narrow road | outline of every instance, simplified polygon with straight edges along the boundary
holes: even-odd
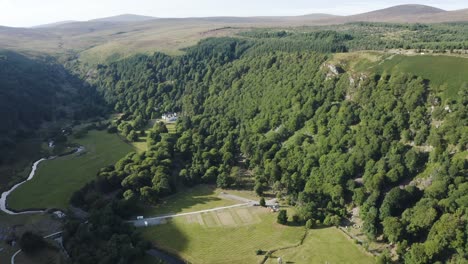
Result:
[[[21,249],[19,250],[12,255],[11,260],[11,264],[15,264],[15,260],[16,256],[22,251]],[[60,231],[46,236],[43,237],[45,238],[50,238],[57,235],[61,235],[63,232],[64,231]]]
[[[142,227],[156,225],[162,224],[164,220],[169,219],[176,217],[178,217],[197,214],[216,211],[239,207],[247,206],[251,206],[254,204],[250,203],[241,203],[243,204],[238,204],[230,206],[220,207],[198,211],[185,213],[174,214],[170,214],[159,216],[142,219],[136,220],[132,220],[128,221],[128,223],[132,223],[135,227]]]

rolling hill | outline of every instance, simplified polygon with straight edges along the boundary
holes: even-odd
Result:
[[[373,22],[408,22],[412,21],[417,20],[418,17],[423,17],[430,16],[435,14],[446,13],[446,11],[441,9],[423,5],[400,5],[374,11],[361,14],[349,16],[341,18],[343,22],[354,22],[358,21]]]
[[[195,44],[201,39],[209,37],[231,36],[241,31],[253,28],[294,27],[343,24],[362,21],[373,22],[430,23],[468,21],[468,9],[449,11],[423,5],[402,5],[350,16],[337,16],[326,14],[312,14],[301,16],[252,17],[217,17],[195,18],[159,18],[127,14],[81,22],[57,23],[34,28],[18,28],[0,27],[0,47],[11,49],[27,54],[51,54],[66,58],[77,55],[81,57],[83,61],[94,64],[111,58],[114,60],[137,53],[148,53],[159,51],[171,54],[179,54],[181,49]]]
[[[146,16],[130,14],[121,14],[123,15],[112,16],[110,17],[95,19],[89,21],[100,22],[138,22],[152,20],[157,19],[156,17]]]

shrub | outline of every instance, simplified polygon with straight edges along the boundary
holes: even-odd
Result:
[[[292,222],[295,223],[299,223],[300,221],[300,219],[298,215],[296,214],[295,213],[292,217]]]
[[[288,219],[287,215],[287,211],[285,210],[280,210],[278,215],[277,218],[277,223],[285,225],[286,223],[287,225],[287,219]]]
[[[108,126],[107,132],[113,134],[118,132],[118,130],[116,126],[110,126],[109,128]]]
[[[46,243],[42,237],[30,231],[26,231],[21,237],[19,243],[20,249],[26,253],[26,254],[33,253],[45,247]]]
[[[265,207],[266,206],[266,202],[264,197],[261,197],[260,201],[259,202],[260,206]]]
[[[310,219],[308,221],[307,219],[306,226],[305,224],[306,229],[312,229],[313,227],[313,221],[314,220]]]

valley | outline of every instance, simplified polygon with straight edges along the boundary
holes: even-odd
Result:
[[[466,9],[448,11],[423,5],[402,5],[355,15],[341,16],[314,14],[304,16],[175,18],[127,15],[84,21],[66,21],[29,28],[0,27],[0,186],[3,193],[0,216],[0,263],[98,263],[102,264],[171,263],[464,263],[468,257],[468,193],[468,29]]]

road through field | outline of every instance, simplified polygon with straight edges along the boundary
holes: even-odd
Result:
[[[165,220],[172,219],[170,218],[185,216],[217,211],[246,206],[255,206],[259,204],[258,201],[256,201],[235,195],[223,192],[219,195],[224,198],[239,201],[244,203],[228,206],[218,207],[197,211],[184,213],[174,214],[168,214],[151,217],[145,218],[143,219],[131,220],[127,222],[132,224],[136,227],[143,227],[148,226],[159,225],[165,223]],[[276,203],[276,199],[266,200],[266,206],[272,206]]]

